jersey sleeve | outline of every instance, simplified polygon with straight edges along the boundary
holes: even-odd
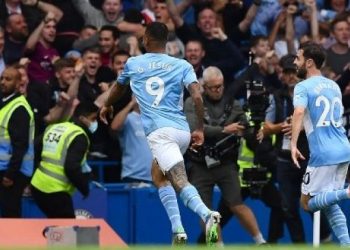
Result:
[[[307,93],[307,89],[301,84],[297,84],[295,87],[294,92],[293,103],[294,107],[307,107],[308,103]]]
[[[185,66],[183,82],[187,89],[190,84],[195,82],[198,83],[197,77],[194,70],[193,66],[186,62]]]

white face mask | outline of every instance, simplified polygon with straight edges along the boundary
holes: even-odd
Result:
[[[98,123],[95,119],[95,121],[91,122],[88,128],[91,133],[93,134],[98,128]]]

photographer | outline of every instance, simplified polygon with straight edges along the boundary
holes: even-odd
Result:
[[[203,96],[204,114],[204,130],[205,142],[202,148],[197,151],[193,149],[188,150],[187,158],[189,169],[189,177],[192,183],[197,189],[204,203],[210,208],[212,207],[212,195],[214,186],[218,185],[221,191],[224,202],[229,207],[231,212],[236,215],[241,224],[249,233],[254,239],[257,244],[263,244],[265,241],[258,227],[255,216],[249,208],[243,204],[240,192],[240,188],[236,162],[238,153],[239,140],[236,136],[241,136],[245,128],[239,123],[245,123],[246,119],[243,111],[240,107],[238,102],[233,100],[233,98],[224,94],[224,79],[221,71],[216,67],[207,67],[203,73],[203,82],[204,92]],[[184,108],[191,130],[195,128],[196,118],[192,98],[187,98]]]
[[[269,243],[276,243],[283,235],[283,230],[285,218],[282,208],[280,195],[275,185],[275,179],[276,157],[271,138],[263,138],[260,130],[266,114],[266,110],[269,105],[269,95],[266,91],[265,86],[260,82],[255,81],[246,83],[247,91],[247,100],[243,106],[248,122],[245,126],[244,136],[241,140],[239,150],[238,161],[240,181],[241,193],[243,200],[249,197],[255,199],[259,199],[267,206],[271,209],[270,212],[268,232],[268,237],[267,239]],[[229,221],[233,214],[225,204],[222,199],[218,208],[222,215],[221,224],[223,228]]]
[[[291,159],[290,146],[291,124],[291,116],[293,112],[293,106],[292,99],[294,87],[298,81],[296,67],[294,63],[295,55],[286,55],[280,59],[280,65],[282,68],[282,73],[280,77],[283,84],[282,88],[274,93],[269,107],[267,110],[264,126],[262,131],[265,137],[276,133],[277,165],[277,180],[282,198],[282,205],[285,212],[287,226],[289,230],[291,239],[295,243],[300,243],[305,242],[305,236],[302,221],[299,213],[300,209],[299,200],[301,193],[301,183],[307,164],[307,159],[301,162],[301,169],[297,168],[293,163]],[[308,146],[305,133],[302,133],[298,142],[298,147],[304,156],[309,156]],[[326,220],[321,220],[321,239],[325,239],[329,237],[330,233]]]

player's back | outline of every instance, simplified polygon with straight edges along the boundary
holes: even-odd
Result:
[[[350,160],[350,145],[345,133],[342,123],[343,108],[342,101],[342,95],[339,86],[333,81],[322,76],[313,76],[298,84],[298,88],[305,88],[307,95],[307,106],[304,121],[304,127],[308,138],[310,150],[310,157],[309,166],[320,166],[336,164],[348,161]]]
[[[130,86],[140,106],[142,121],[145,129],[145,133],[148,134],[156,129],[163,127],[172,127],[183,130],[190,131],[185,117],[183,113],[183,88],[189,84],[197,81],[194,71],[192,66],[184,60],[171,57],[165,54],[157,53],[147,53],[140,56],[130,58],[125,66],[124,73],[128,75],[130,79]]]

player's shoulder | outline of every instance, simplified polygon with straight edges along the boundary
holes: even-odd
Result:
[[[144,60],[144,54],[141,55],[135,56],[133,56],[128,58],[127,63],[131,64],[137,62],[141,60]]]
[[[297,83],[295,87],[296,90],[307,89],[310,84],[309,83],[308,79],[304,79],[306,80],[303,80]]]

